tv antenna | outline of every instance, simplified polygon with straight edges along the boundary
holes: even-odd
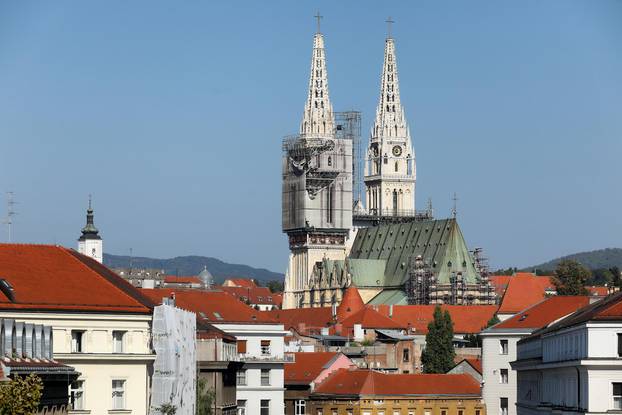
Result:
[[[6,191],[7,207],[7,211],[6,216],[2,223],[3,224],[7,225],[8,241],[10,244],[12,241],[12,230],[13,218],[17,213],[14,208],[16,203],[14,200],[14,192],[10,191]]]

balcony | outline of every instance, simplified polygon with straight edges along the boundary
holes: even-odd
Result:
[[[246,353],[240,353],[239,356],[240,361],[245,362],[254,362],[277,363],[292,363],[296,360],[293,354],[275,355],[253,355]]]

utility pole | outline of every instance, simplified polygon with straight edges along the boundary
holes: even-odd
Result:
[[[13,209],[16,203],[14,200],[14,192],[10,191],[6,191],[7,205],[7,211],[6,216],[2,223],[3,224],[7,225],[8,241],[10,244],[12,241],[12,231],[13,217],[18,213]]]

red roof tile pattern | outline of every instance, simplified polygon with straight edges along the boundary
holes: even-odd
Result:
[[[539,329],[589,304],[589,296],[552,296],[534,305],[506,320],[495,325],[492,329]]]
[[[254,288],[259,286],[256,283],[253,279],[239,278],[227,278],[223,283],[223,285],[228,286],[239,287],[250,288]]]
[[[340,321],[344,320],[365,308],[365,304],[362,299],[358,290],[354,285],[347,288],[339,305],[337,309],[337,316]]]
[[[242,301],[248,301],[252,304],[273,305],[277,305],[278,298],[266,287],[238,287],[220,286],[215,288],[233,296]]]
[[[494,316],[497,310],[497,305],[441,305],[442,309],[449,311],[454,325],[454,332],[458,334],[467,334],[478,333],[487,326],[488,321]],[[435,305],[393,305],[391,319],[403,327],[414,329],[415,334],[427,334],[428,330],[428,325],[433,319],[433,314]],[[391,312],[391,307],[387,305],[378,305],[377,308],[380,313],[388,317]]]
[[[202,284],[202,282],[198,277],[194,276],[178,276],[168,275],[164,276],[164,283],[185,284]]]
[[[530,273],[517,273],[509,279],[508,286],[502,299],[499,309],[499,313],[504,314],[513,314],[521,311],[543,300],[546,296],[546,291],[554,291],[555,289],[552,281],[553,277],[545,276],[536,276]]]
[[[329,377],[317,386],[313,394],[329,395],[368,396],[405,396],[481,396],[480,385],[473,377],[467,374],[390,374],[368,370],[355,370],[341,369]]]
[[[511,276],[507,275],[494,275],[489,277],[490,282],[491,282],[495,289],[495,292],[499,298],[501,298],[507,288],[508,283]]]
[[[341,322],[345,330],[353,329],[354,324],[361,324],[362,328],[367,329],[394,329],[398,330],[403,329],[407,329],[407,324],[404,324],[383,315],[371,307],[365,307],[352,314]]]
[[[610,287],[602,286],[587,286],[586,289],[588,291],[590,295],[595,296],[602,296],[602,297],[606,296],[611,293],[610,292]]]
[[[483,374],[482,364],[482,360],[477,358],[466,358],[462,360],[467,363],[475,369],[479,374]]]
[[[309,331],[319,334],[320,329],[331,326],[335,322],[332,316],[332,311],[331,307],[323,307],[319,308],[306,308],[279,310],[264,311],[262,313],[283,324],[286,330],[294,329],[302,334],[309,334]]]
[[[48,311],[113,312],[150,314],[153,303],[125,280],[95,260],[63,247],[50,245],[0,244],[0,278],[11,284],[12,290],[0,291],[0,309],[11,310]]]
[[[211,291],[176,288],[157,288],[155,289],[141,289],[141,292],[155,302],[160,304],[163,298],[175,295],[175,305],[180,308],[188,310],[197,314],[197,321],[207,322],[212,324],[223,323],[275,323],[275,320],[271,318],[268,314],[260,312],[235,299],[230,295],[221,291]]]
[[[340,353],[334,352],[307,352],[303,353],[294,353],[295,358],[293,363],[285,364],[284,377],[285,384],[302,384],[308,384],[314,380],[336,357]]]

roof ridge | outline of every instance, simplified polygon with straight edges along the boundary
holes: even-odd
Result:
[[[128,282],[109,269],[104,265],[72,249],[61,246],[59,246],[60,250],[90,272],[96,275],[100,278],[104,280],[118,291],[122,292],[127,298],[137,302],[150,310],[156,305]],[[85,259],[94,263],[93,265],[101,266],[104,270],[113,274],[121,284],[127,284],[127,287],[122,287],[112,282],[109,275],[105,275],[97,271],[82,260]],[[129,290],[127,290],[128,286],[135,291],[134,295],[130,295]]]

